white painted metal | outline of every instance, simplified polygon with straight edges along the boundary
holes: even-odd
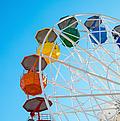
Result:
[[[53,118],[51,120],[58,121],[88,121],[120,121],[119,111],[120,113],[120,49],[116,43],[116,41],[112,36],[112,29],[116,26],[120,24],[120,20],[107,16],[99,14],[89,14],[82,14],[72,15],[77,19],[78,25],[78,29],[81,36],[78,44],[74,43],[69,37],[62,33],[62,30],[59,30],[57,26],[59,23],[71,17],[71,16],[65,18],[57,23],[53,28],[51,28],[43,42],[41,50],[40,59],[41,60],[41,56],[46,57],[52,60],[55,60],[56,62],[49,64],[47,68],[42,72],[40,72],[40,79],[41,80],[41,73],[43,73],[47,76],[48,80],[48,86],[44,91],[42,80],[40,81],[45,99],[49,112]],[[51,57],[52,53],[48,56],[42,54],[42,49],[47,38],[49,34],[52,29],[59,35],[63,36],[75,46],[73,48],[69,48],[65,46],[63,46],[61,41],[59,37],[57,38],[56,42],[59,46],[61,51],[61,57],[57,60]],[[101,26],[105,26],[107,34],[107,39],[105,43],[101,44],[98,41],[87,28],[84,24],[88,17],[94,16],[95,15],[100,16],[103,22]],[[51,99],[53,103],[52,107],[49,106],[48,99]],[[89,35],[93,38],[97,44],[92,43]],[[42,65],[40,60],[39,65]],[[70,25],[65,28],[72,26]],[[116,33],[119,35],[119,33],[115,32]],[[41,67],[38,68],[41,70]]]

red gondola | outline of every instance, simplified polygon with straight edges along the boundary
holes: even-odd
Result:
[[[47,105],[46,107],[45,99],[41,97],[35,97],[37,98],[30,99],[25,102],[23,106],[24,109],[28,112],[30,112],[31,119],[27,120],[30,121],[28,120],[32,121],[30,120],[35,121],[33,119],[35,115],[36,112],[38,115],[38,120],[36,121],[51,121],[50,117],[48,115],[44,115],[44,118],[43,120],[42,118],[43,116],[39,114],[41,113],[40,112],[47,110],[48,110]],[[52,105],[52,103],[49,99],[48,102],[51,107]]]

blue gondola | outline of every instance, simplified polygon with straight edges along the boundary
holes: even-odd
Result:
[[[105,42],[107,39],[107,33],[105,27],[98,27],[94,29],[93,29],[92,33],[91,31],[92,35],[97,39],[96,40],[94,38],[90,35],[90,40],[91,38],[92,43],[96,44],[101,43],[99,44],[105,43]],[[96,42],[96,41],[97,40],[99,42]]]
[[[102,21],[99,16],[94,16],[90,17],[86,20],[84,24],[89,30],[93,30],[94,28],[99,27],[99,26],[102,22]]]
[[[119,36],[120,32],[120,25],[117,26],[116,25],[112,31],[112,34],[115,40],[116,39],[120,36],[120,34]]]
[[[119,48],[120,48],[120,37],[119,37],[116,42]]]

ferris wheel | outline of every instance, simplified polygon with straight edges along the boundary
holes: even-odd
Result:
[[[27,71],[21,79],[20,85],[23,90],[27,96],[27,100],[23,106],[26,111],[30,112],[30,116],[29,121],[120,121],[120,20],[107,16],[99,14],[76,14],[78,15],[66,16],[61,18],[58,23],[51,28],[45,28],[37,32],[35,37],[38,43],[38,48],[36,53],[32,55],[27,56],[23,59],[22,64],[26,71]],[[44,115],[47,115],[48,119],[44,119]]]

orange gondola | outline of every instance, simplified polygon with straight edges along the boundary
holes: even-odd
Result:
[[[21,64],[22,64],[25,69],[26,70],[30,70],[39,71],[39,56],[35,54],[27,56],[25,56]],[[43,57],[41,59],[41,71],[42,71],[46,68],[47,64],[47,63]]]
[[[32,71],[27,71],[29,72],[25,73],[21,79],[20,84],[20,86],[25,93],[25,94],[34,96],[42,93],[42,89],[40,83],[39,73]],[[47,78],[46,77],[42,75],[42,78],[44,89],[47,85]]]

